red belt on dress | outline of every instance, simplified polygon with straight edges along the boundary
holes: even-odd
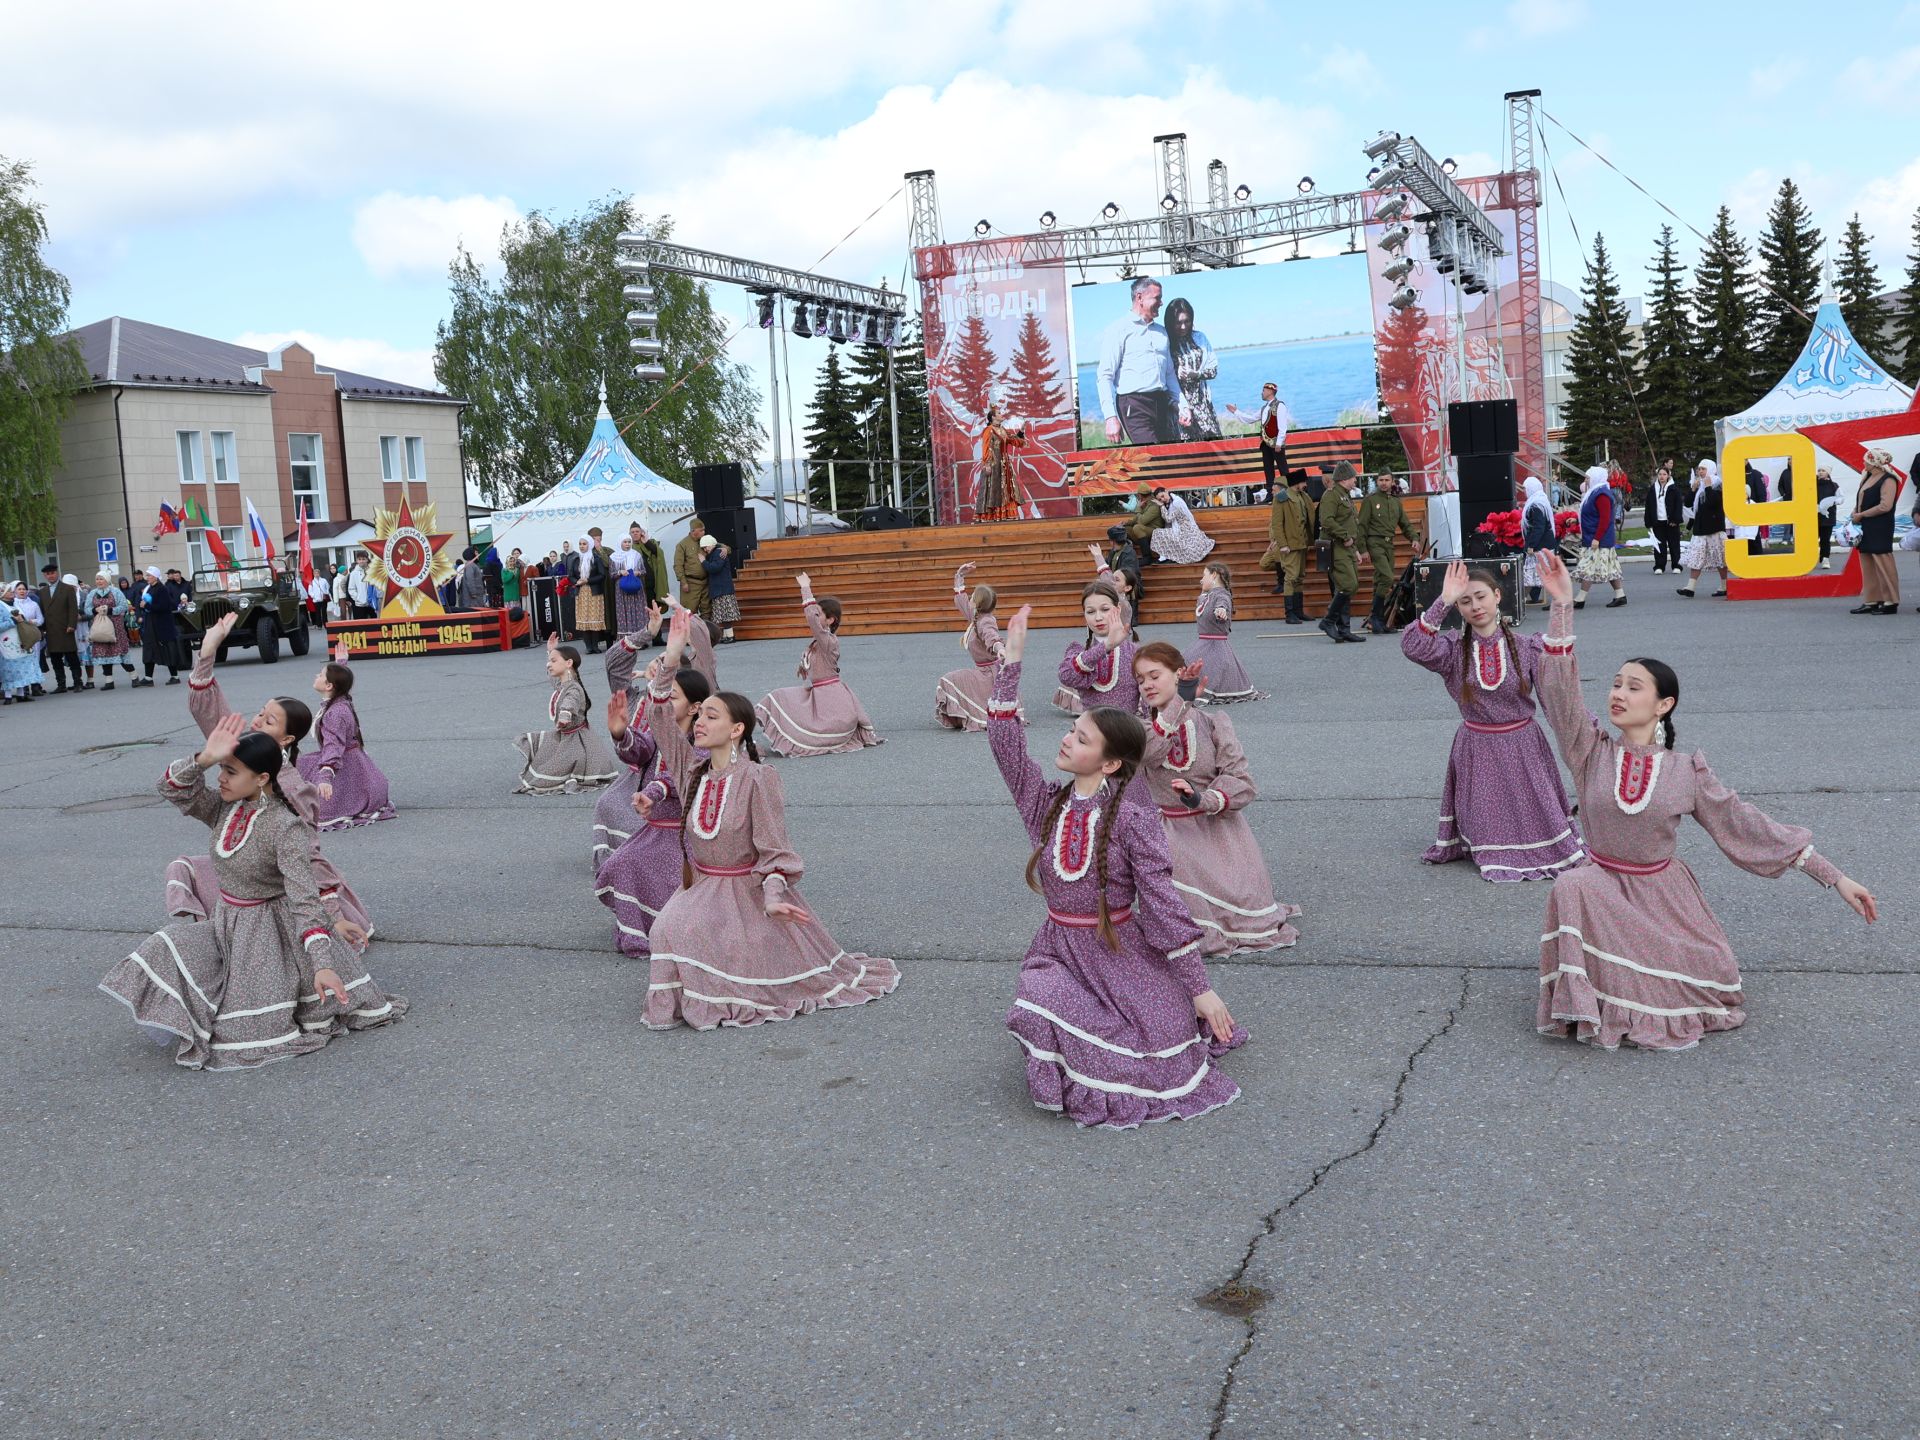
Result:
[[[1183,804],[1172,806],[1159,806],[1160,812],[1166,819],[1176,819],[1205,816],[1211,813],[1200,806],[1189,807]]]
[[[1049,906],[1048,910],[1049,918],[1054,922],[1070,928],[1097,928],[1100,922],[1098,914],[1081,914],[1060,912]],[[1110,912],[1109,918],[1112,923],[1117,925],[1130,919],[1133,914],[1130,906]]]
[[[692,862],[694,870],[704,875],[727,877],[735,877],[746,876],[754,873],[754,867],[750,865],[744,866],[709,866],[696,862]]]
[[[994,661],[988,661],[986,662],[974,662],[974,667],[978,670],[987,671],[991,671],[995,669],[998,662]]]
[[[1652,875],[1664,871],[1672,862],[1672,857],[1649,863],[1628,862],[1603,855],[1589,847],[1587,852],[1597,865],[1611,872],[1629,875]]]
[[[250,908],[259,906],[281,897],[269,897],[257,899],[251,899],[236,897],[221,889],[220,894],[222,900],[229,905],[238,908]]]
[[[563,735],[567,735],[577,733],[586,728],[585,722],[572,726],[562,726],[558,727],[556,733]]]
[[[650,819],[645,823],[651,828],[670,830],[679,830],[683,828],[683,820],[658,820]],[[706,873],[718,873],[710,871]]]
[[[829,685],[842,683],[842,677],[837,676],[809,682],[811,688],[817,688]]]
[[[1489,734],[1511,733],[1534,723],[1532,716],[1504,724],[1488,724],[1469,721],[1462,722],[1468,729],[1476,733]]]

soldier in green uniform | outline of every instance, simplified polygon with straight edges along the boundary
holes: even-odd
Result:
[[[1364,497],[1360,503],[1357,523],[1360,541],[1365,546],[1373,568],[1373,595],[1370,618],[1364,627],[1377,634],[1393,633],[1385,617],[1387,596],[1397,576],[1394,553],[1395,532],[1404,533],[1416,555],[1421,552],[1422,542],[1418,529],[1411,523],[1399,494],[1398,482],[1392,476],[1382,476],[1374,492]]]
[[[1151,548],[1151,538],[1154,531],[1168,525],[1162,508],[1153,497],[1154,488],[1151,483],[1143,481],[1135,486],[1136,508],[1126,528],[1142,566],[1151,565],[1157,558]]]
[[[1317,627],[1338,643],[1362,643],[1366,637],[1353,634],[1350,622],[1351,599],[1358,582],[1357,558],[1358,550],[1357,513],[1353,491],[1358,487],[1358,475],[1351,464],[1342,460],[1335,470],[1332,484],[1323,493],[1318,512],[1321,541],[1330,547],[1329,579],[1333,594],[1329,609]]]
[[[1308,553],[1313,543],[1314,509],[1309,496],[1305,472],[1296,472],[1292,488],[1276,487],[1271,507],[1269,529],[1270,543],[1268,555],[1262,559],[1263,566],[1278,571],[1275,592],[1284,595],[1285,624],[1305,624],[1302,582]]]

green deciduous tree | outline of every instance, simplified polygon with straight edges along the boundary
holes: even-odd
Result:
[[[1821,235],[1796,184],[1789,178],[1783,179],[1757,247],[1765,279],[1756,298],[1757,355],[1761,381],[1771,385],[1791,368],[1808,338],[1821,287]]]
[[[1904,282],[1898,297],[1898,308],[1893,321],[1892,347],[1899,355],[1886,357],[1884,363],[1898,366],[1900,376],[1912,385],[1920,375],[1920,209],[1916,209],[1912,226],[1911,242]]]
[[[1571,332],[1565,358],[1567,377],[1563,410],[1565,455],[1583,468],[1604,452],[1619,460],[1633,475],[1647,458],[1635,398],[1636,378],[1628,309],[1622,298],[1603,237],[1597,233],[1582,283],[1582,305]]]
[[[722,353],[725,330],[700,282],[656,270],[653,274],[667,379],[643,382],[633,376],[615,241],[621,231],[642,229],[663,240],[672,228],[664,217],[650,225],[633,213],[626,198],[611,195],[566,220],[536,212],[503,231],[500,272],[489,275],[462,246],[451,265],[453,314],[438,327],[437,377],[444,388],[470,402],[462,417],[462,439],[471,475],[497,504],[532,500],[559,480],[578,458],[592,430],[601,382],[626,441],[645,464],[667,479],[684,482],[692,465],[733,460],[752,466],[763,438],[756,417],[758,396],[746,372]]]
[[[53,536],[58,515],[51,482],[61,463],[61,427],[76,394],[90,379],[76,342],[66,334],[70,288],[67,279],[43,260],[47,230],[40,206],[30,199],[30,165],[0,157],[0,550],[43,544]]]
[[[1889,327],[1887,313],[1878,302],[1881,281],[1870,251],[1872,237],[1867,235],[1857,213],[1849,219],[1844,231],[1836,284],[1841,311],[1849,329],[1864,351],[1881,365],[1890,364],[1893,358],[1886,353]]]
[[[1673,457],[1683,470],[1712,448],[1712,429],[1698,404],[1698,362],[1694,345],[1690,301],[1671,226],[1662,226],[1656,257],[1648,268],[1651,278],[1640,349],[1640,409],[1654,452],[1654,464]]]
[[[1748,407],[1777,377],[1777,373],[1760,380],[1754,357],[1753,283],[1747,246],[1733,227],[1729,208],[1721,206],[1693,277],[1698,365],[1698,402],[1704,423],[1709,426]]]

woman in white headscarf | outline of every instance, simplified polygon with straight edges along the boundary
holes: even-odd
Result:
[[[1693,598],[1699,575],[1708,568],[1716,569],[1721,578],[1721,588],[1713,593],[1724,598],[1730,573],[1725,563],[1726,518],[1719,471],[1716,461],[1703,458],[1697,464],[1693,479],[1693,494],[1689,509],[1692,537],[1683,549],[1682,560],[1689,573],[1687,583],[1676,592],[1686,598]]]
[[[1588,468],[1579,511],[1583,551],[1573,571],[1579,587],[1573,608],[1584,609],[1588,591],[1595,584],[1606,583],[1615,593],[1606,608],[1615,608],[1627,603],[1618,555],[1618,522],[1621,508],[1612,487],[1612,469],[1605,464]]]
[[[1544,484],[1537,477],[1527,476],[1523,486],[1525,497],[1522,509],[1522,542],[1526,555],[1523,568],[1523,580],[1528,604],[1541,604],[1541,582],[1537,562],[1538,553],[1557,549],[1556,523]]]

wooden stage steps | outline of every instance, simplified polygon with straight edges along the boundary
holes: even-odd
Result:
[[[952,603],[952,572],[965,560],[979,562],[971,581],[990,584],[998,591],[1001,623],[1024,603],[1033,604],[1036,628],[1057,628],[1080,624],[1080,588],[1095,575],[1087,544],[1108,548],[1105,532],[1120,516],[1091,516],[787,538],[763,543],[736,581],[742,617],[735,633],[744,640],[805,636],[795,576],[809,572],[816,595],[834,594],[844,605],[843,633],[851,635],[959,630],[963,623]],[[1271,592],[1276,578],[1256,565],[1267,545],[1268,507],[1262,506],[1203,508],[1195,513],[1216,544],[1208,560],[1219,559],[1231,567],[1237,621],[1278,619],[1284,612],[1282,597]],[[1145,571],[1146,600],[1138,624],[1192,624],[1200,567],[1156,564]],[[1330,589],[1310,560],[1304,587],[1308,614],[1316,620],[1325,611]],[[1354,608],[1356,621],[1364,619],[1371,599],[1372,569],[1363,563]],[[1424,501],[1417,496],[1404,502],[1424,534]],[[1396,545],[1396,576],[1412,555],[1403,536]]]

